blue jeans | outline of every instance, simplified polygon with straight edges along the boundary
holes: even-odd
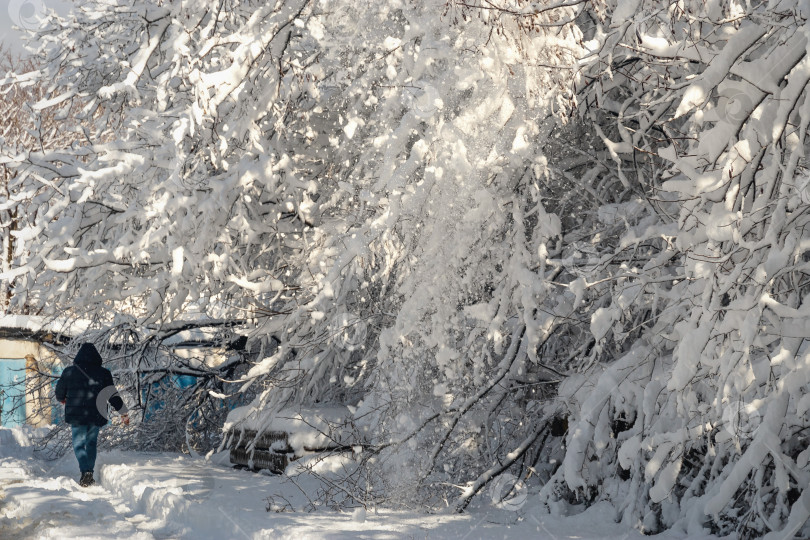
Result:
[[[100,427],[93,425],[79,425],[75,426],[71,426],[73,448],[78,461],[81,473],[89,472],[93,472],[96,459],[97,449],[97,440]]]

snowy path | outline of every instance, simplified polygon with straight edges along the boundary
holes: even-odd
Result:
[[[117,537],[121,538],[146,539],[171,537],[173,532],[166,525],[157,523],[148,515],[133,509],[124,498],[118,497],[106,487],[103,475],[99,485],[84,489],[79,487],[70,471],[65,470],[68,463],[61,459],[52,469],[37,461],[6,457],[0,460],[0,537],[4,539]]]
[[[132,538],[141,540],[171,538],[328,538],[353,537],[370,538],[431,537],[484,538],[491,534],[473,535],[475,524],[466,516],[428,516],[398,512],[370,513],[364,523],[354,520],[352,514],[329,511],[310,513],[267,513],[265,500],[269,495],[290,490],[278,478],[229,469],[181,456],[116,453],[100,454],[97,468],[98,486],[84,489],[78,486],[70,469],[76,467],[67,459],[61,459],[51,471],[41,469],[35,461],[12,458],[0,458],[0,536],[3,540],[37,538]]]
[[[100,453],[96,468],[97,486],[82,489],[76,482],[76,463],[70,454],[52,464],[34,459],[28,448],[18,446],[10,437],[11,431],[0,429],[0,539],[11,540],[39,538],[126,539],[240,539],[313,538],[334,540],[343,538],[384,539],[413,538],[453,538],[461,540],[500,538],[529,538],[543,540],[570,538],[628,540],[645,538],[636,531],[611,523],[607,510],[565,519],[529,513],[529,504],[520,512],[490,512],[435,516],[399,511],[368,512],[364,519],[347,512],[320,510],[316,512],[266,512],[266,499],[272,495],[284,497],[297,507],[306,501],[297,489],[281,477],[261,475],[175,454],[152,454],[121,452]]]

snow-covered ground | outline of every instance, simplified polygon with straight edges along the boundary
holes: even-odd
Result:
[[[519,500],[505,508],[482,508],[464,515],[426,515],[422,513],[379,509],[375,511],[339,511],[324,509],[308,512],[300,510],[308,503],[304,493],[293,483],[285,478],[232,469],[213,460],[195,459],[184,455],[125,452],[106,452],[99,455],[96,468],[97,485],[89,488],[78,487],[75,459],[71,453],[54,462],[45,462],[34,457],[28,438],[21,430],[0,428],[0,539],[9,540],[40,538],[81,539],[121,538],[145,540],[175,538],[213,539],[340,538],[387,539],[398,538],[444,538],[467,539],[516,538],[549,539],[604,539],[627,540],[645,538],[639,532],[613,523],[611,507],[605,505],[594,507],[584,514],[563,518],[545,515],[532,505],[532,496]],[[270,497],[283,511],[266,511]],[[305,492],[309,487],[305,478],[298,482]],[[667,535],[667,540],[680,537]]]

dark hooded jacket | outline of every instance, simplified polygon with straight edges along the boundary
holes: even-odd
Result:
[[[102,358],[93,344],[89,343],[83,343],[80,348],[74,360],[74,364],[64,370],[55,388],[55,395],[58,401],[65,403],[65,421],[72,425],[91,425],[102,426],[107,423],[108,413],[107,402],[120,413],[126,412],[125,406],[114,385],[113,379],[110,371],[102,367]]]

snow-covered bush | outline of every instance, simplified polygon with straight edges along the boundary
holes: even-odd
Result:
[[[615,501],[625,520],[652,532],[674,526],[693,534],[707,526],[718,532],[738,531],[744,538],[772,532],[779,538],[795,535],[810,517],[807,436],[808,372],[805,317],[808,202],[804,155],[808,108],[807,8],[802,3],[780,2],[752,5],[733,2],[661,2],[622,1],[589,28],[581,26],[589,54],[584,59],[580,95],[584,118],[591,120],[606,152],[604,163],[628,191],[628,200],[619,209],[601,208],[607,219],[625,230],[610,235],[612,265],[597,266],[585,276],[587,294],[605,294],[605,304],[588,313],[595,342],[591,365],[559,386],[570,412],[566,456],[554,479],[543,488],[549,501],[567,490]]]

